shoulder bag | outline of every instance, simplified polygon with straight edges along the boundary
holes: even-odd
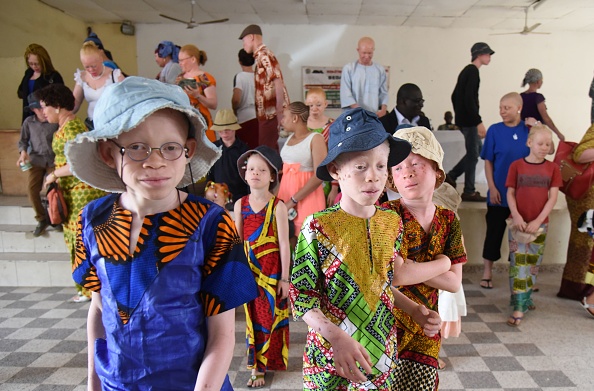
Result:
[[[555,155],[554,162],[559,165],[561,173],[563,184],[559,189],[568,197],[575,200],[583,198],[591,187],[594,179],[594,164],[590,163],[578,163],[573,160],[573,154],[578,144],[574,142],[560,141]]]

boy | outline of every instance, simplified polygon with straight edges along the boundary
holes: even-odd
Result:
[[[393,390],[397,379],[397,347],[394,308],[396,303],[423,327],[426,334],[435,336],[440,326],[439,315],[405,297],[390,283],[404,263],[400,255],[400,247],[402,240],[402,221],[396,213],[374,205],[386,185],[389,167],[400,163],[412,149],[409,143],[393,137],[386,132],[375,114],[356,107],[340,115],[330,128],[329,153],[315,173],[322,180],[337,180],[342,190],[342,197],[340,203],[307,218],[302,227],[295,254],[290,291],[290,298],[295,318],[302,318],[308,325],[308,341],[304,353],[304,389],[346,390],[355,389]],[[407,265],[408,282],[432,278],[447,271],[450,266],[449,260],[435,260],[436,269],[430,270],[421,264]]]
[[[28,171],[28,196],[35,212],[35,218],[38,223],[33,234],[35,237],[39,237],[49,225],[46,215],[46,211],[42,204],[40,193],[44,184],[45,175],[53,171],[55,154],[52,149],[52,141],[54,133],[58,130],[58,123],[53,124],[48,122],[44,114],[39,101],[32,92],[28,97],[28,106],[24,109],[33,111],[34,115],[27,117],[24,121],[21,128],[21,134],[18,145],[20,155],[16,165],[23,167],[28,163],[32,166]]]
[[[213,125],[210,129],[217,132],[220,138],[214,142],[215,146],[222,147],[222,157],[216,161],[207,175],[207,181],[212,181],[216,183],[225,183],[228,187],[234,202],[249,193],[249,189],[246,183],[242,179],[237,170],[237,161],[239,157],[249,149],[248,145],[236,137],[236,133],[241,127],[238,123],[237,118],[230,109],[222,109],[217,112]]]
[[[78,217],[77,254],[73,271],[73,280],[94,292],[88,317],[89,390],[220,390],[232,390],[227,374],[234,348],[234,308],[251,300],[257,295],[255,283],[245,257],[243,246],[229,215],[220,206],[176,189],[193,182],[192,178],[202,178],[221,153],[206,137],[204,118],[192,107],[186,94],[176,86],[138,77],[130,77],[107,88],[97,103],[94,130],[80,135],[65,148],[74,175],[93,186],[114,193],[89,203]]]

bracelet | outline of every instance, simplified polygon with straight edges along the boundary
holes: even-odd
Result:
[[[299,202],[292,196],[291,195],[290,200],[295,204],[296,204]]]
[[[290,281],[286,279],[282,279],[282,277],[280,280],[281,282],[290,283]]]

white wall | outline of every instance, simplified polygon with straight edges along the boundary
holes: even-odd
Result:
[[[426,100],[424,110],[435,126],[442,124],[443,112],[451,109],[450,96],[459,72],[470,60],[470,48],[475,41],[486,41],[495,51],[491,64],[481,68],[481,86],[480,91],[481,113],[486,126],[499,121],[498,102],[503,94],[512,91],[523,91],[520,85],[525,72],[533,66],[543,71],[545,83],[540,91],[545,95],[550,115],[568,139],[577,141],[589,126],[591,101],[587,94],[593,77],[594,53],[589,49],[594,39],[594,33],[560,32],[549,35],[489,35],[491,30],[387,27],[284,25],[262,25],[264,42],[277,56],[281,65],[291,100],[302,100],[301,81],[301,67],[307,65],[340,66],[357,58],[356,43],[361,36],[368,35],[376,39],[375,61],[391,67],[390,92],[390,108],[394,106],[396,91],[401,84],[411,82],[420,86]],[[202,68],[216,76],[219,108],[230,107],[233,75],[238,72],[237,53],[242,46],[237,38],[245,26],[229,24],[207,25],[187,30],[183,24],[159,25],[137,25],[138,75],[154,78],[159,69],[154,60],[154,49],[160,40],[170,40],[180,45],[191,43],[208,52],[208,63]]]

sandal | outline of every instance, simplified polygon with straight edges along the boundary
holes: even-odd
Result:
[[[438,370],[442,370],[446,368],[447,365],[445,361],[438,357]]]
[[[254,388],[261,388],[265,386],[264,374],[259,374],[261,375],[251,375],[251,376],[247,383],[247,387]],[[253,385],[258,382],[258,383],[261,382],[261,384]]]
[[[479,284],[481,288],[486,289],[493,289],[492,280],[490,279],[481,279],[480,284]],[[486,284],[483,284],[484,283]]]
[[[523,320],[523,316],[513,317],[515,316],[511,315],[510,316],[507,321],[507,324],[512,327],[516,327],[520,325],[522,320]]]
[[[586,302],[586,297],[584,297],[581,303],[583,307],[588,313],[590,316],[594,317],[594,304],[590,304]]]

